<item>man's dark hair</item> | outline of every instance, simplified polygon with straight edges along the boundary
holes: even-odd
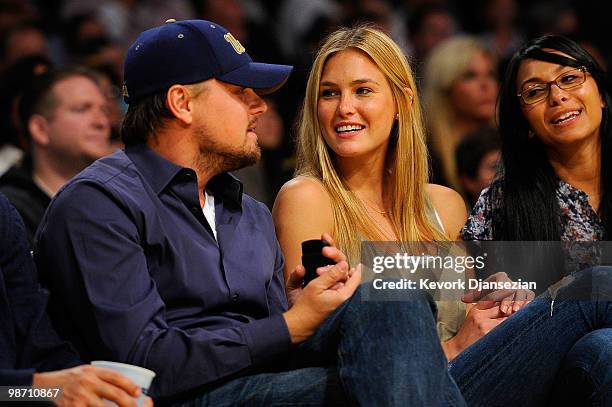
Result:
[[[73,77],[84,77],[89,79],[96,84],[98,83],[95,72],[87,68],[79,66],[56,69],[52,69],[34,78],[30,86],[24,92],[18,105],[18,113],[20,124],[24,133],[29,137],[28,124],[30,117],[35,114],[39,114],[47,118],[51,117],[57,106],[57,99],[53,92],[54,85],[63,80]]]
[[[501,150],[501,141],[497,129],[486,127],[467,134],[459,144],[456,151],[456,158],[458,173],[461,176],[466,176],[473,179],[477,176],[481,161],[485,155],[492,151]]]
[[[162,127],[164,120],[173,118],[174,116],[166,104],[166,99],[168,88],[144,97],[130,104],[123,120],[121,130],[121,139],[126,146],[145,143],[150,135],[154,134],[156,130]]]

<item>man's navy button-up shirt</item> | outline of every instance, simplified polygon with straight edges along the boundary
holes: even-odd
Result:
[[[166,160],[144,145],[138,145],[100,159],[65,185],[52,201],[38,230],[35,246],[35,259],[43,282],[51,291],[50,307],[59,331],[72,341],[85,359],[110,359],[147,367],[158,373],[151,390],[153,396],[171,396],[223,378],[264,362],[289,350],[291,346],[290,336],[282,314],[287,308],[283,279],[283,261],[269,211],[264,205],[243,194],[241,183],[227,173],[216,176],[206,186],[215,198],[216,240],[199,204],[196,175],[193,170],[180,167]]]

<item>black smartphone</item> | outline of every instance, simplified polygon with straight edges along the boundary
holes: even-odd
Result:
[[[322,249],[327,246],[330,246],[327,241],[320,239],[314,239],[301,242],[302,250],[302,264],[306,271],[303,281],[303,286],[305,286],[312,280],[319,276],[316,272],[317,268],[335,264],[333,260],[324,256],[322,253]]]

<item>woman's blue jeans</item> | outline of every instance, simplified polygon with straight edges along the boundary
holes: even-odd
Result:
[[[581,405],[608,406],[612,405],[612,328],[602,328],[594,331],[581,338],[572,348],[566,357],[557,378],[551,394],[551,405],[557,406],[561,405],[574,406]]]
[[[467,349],[449,364],[449,369],[469,406],[542,406],[557,400],[567,406],[569,399],[558,397],[564,394],[580,399],[580,405],[612,406],[612,367],[612,269],[603,266],[577,273],[574,283],[561,289],[556,296],[551,317],[551,300],[548,295],[537,298]],[[578,393],[583,390],[582,398]]]

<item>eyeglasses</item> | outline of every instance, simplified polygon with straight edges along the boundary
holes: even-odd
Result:
[[[567,90],[575,88],[583,84],[586,80],[586,76],[587,68],[583,66],[564,72],[552,81],[544,83],[537,83],[531,84],[525,89],[520,92],[516,97],[520,97],[525,104],[534,104],[548,97],[550,91],[550,87],[554,84],[560,89]]]

